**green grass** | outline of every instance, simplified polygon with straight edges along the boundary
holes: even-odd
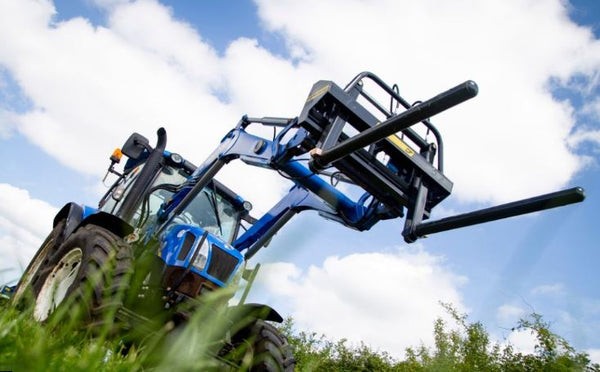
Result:
[[[114,332],[108,327],[93,329],[84,326],[75,318],[68,315],[74,310],[74,304],[67,303],[63,305],[44,324],[33,320],[31,309],[17,310],[4,299],[0,300],[0,370],[25,371],[136,371],[144,370],[199,371],[215,369],[222,370],[225,366],[212,357],[221,347],[221,341],[231,323],[225,320],[224,306],[216,306],[227,293],[216,293],[208,298],[202,306],[198,306],[194,314],[184,326],[175,327],[172,321],[142,335],[137,328],[134,336],[131,331]]]
[[[0,370],[29,371],[134,371],[142,369],[144,358],[135,350],[131,350],[126,356],[120,352],[124,346],[120,340],[109,340],[105,338],[94,338],[88,331],[76,329],[65,324],[43,325],[33,320],[30,310],[21,312],[9,306],[6,300],[2,300],[0,319]]]
[[[212,357],[222,345],[220,341],[227,332],[243,326],[223,315],[224,307],[219,305],[231,294],[218,291],[206,297],[204,304],[195,307],[195,312],[184,327],[176,327],[170,322],[134,338],[128,331],[115,333],[82,327],[74,318],[65,315],[74,308],[73,304],[65,303],[66,312],[58,311],[44,324],[32,320],[31,309],[17,310],[4,299],[0,300],[0,370],[25,371],[182,371],[233,370]],[[435,346],[428,348],[420,346],[407,349],[405,360],[398,360],[386,352],[374,351],[364,344],[354,347],[344,341],[334,342],[313,332],[299,332],[294,329],[292,318],[279,327],[294,348],[294,356],[297,361],[296,370],[303,371],[555,371],[600,371],[600,366],[591,363],[587,354],[575,351],[566,340],[550,331],[549,324],[537,313],[520,321],[516,328],[531,331],[538,340],[535,355],[523,355],[508,345],[500,345],[490,340],[488,333],[480,322],[469,322],[466,315],[457,313],[450,305],[445,306],[458,325],[459,329],[451,329],[440,319],[434,323]],[[240,370],[248,370],[247,365]]]

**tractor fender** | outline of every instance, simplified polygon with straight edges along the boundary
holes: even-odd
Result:
[[[77,229],[87,225],[91,224],[102,227],[110,231],[121,238],[125,238],[125,237],[133,232],[134,228],[129,224],[120,218],[114,215],[104,212],[100,211],[92,214],[83,219],[77,227]]]
[[[59,222],[64,220],[65,222],[63,229],[57,241],[60,242],[64,241],[79,225],[83,219],[83,215],[84,211],[82,206],[72,202],[71,202],[64,205],[61,209],[56,215],[53,221],[53,227],[57,226]]]
[[[229,310],[235,314],[262,320],[271,321],[278,323],[283,323],[283,317],[275,310],[268,305],[262,304],[249,303],[247,304],[242,304],[230,307]]]
[[[93,224],[104,228],[123,238],[133,232],[133,228],[129,224],[118,217],[108,213],[84,206],[71,202],[63,206],[56,215],[53,222],[54,227],[61,221],[65,220],[65,225],[61,234],[59,241],[62,242],[75,231],[81,227],[89,224]]]

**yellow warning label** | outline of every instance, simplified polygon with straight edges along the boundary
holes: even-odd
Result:
[[[415,153],[415,151],[408,145],[403,141],[397,136],[397,135],[393,134],[387,137],[387,139],[391,141],[395,146],[406,154],[410,157],[412,157]],[[374,125],[378,125],[381,123],[379,122],[378,122]]]
[[[331,84],[326,84],[326,85],[320,88],[311,94],[308,98],[306,102],[309,102],[315,99],[323,94],[329,89],[330,85]]]
[[[415,151],[411,148],[396,135],[395,136],[394,134],[387,137],[392,143],[410,157],[412,157],[415,153]]]

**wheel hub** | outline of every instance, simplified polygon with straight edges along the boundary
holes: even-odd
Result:
[[[41,321],[46,320],[49,316],[64,299],[68,290],[75,281],[81,266],[82,256],[82,248],[74,248],[63,256],[46,279],[37,297],[33,315],[36,320]]]

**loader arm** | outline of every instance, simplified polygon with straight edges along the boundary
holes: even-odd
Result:
[[[431,117],[476,96],[479,88],[473,81],[467,81],[423,102],[411,105],[394,90],[372,73],[366,72],[360,74],[343,89],[329,80],[315,83],[299,116],[295,118],[251,118],[244,116],[224,138],[212,154],[196,169],[191,178],[164,209],[164,222],[156,232],[160,233],[170,222],[171,218],[185,208],[227,163],[238,158],[248,165],[275,170],[295,184],[290,191],[251,227],[232,244],[239,251],[246,250],[246,258],[251,257],[284,225],[297,213],[307,210],[314,210],[324,217],[358,230],[367,230],[381,220],[406,217],[402,234],[406,242],[410,243],[425,235],[578,202],[584,199],[584,190],[578,187],[444,219],[439,221],[427,221],[433,208],[450,195],[453,184],[443,173],[443,143],[440,133],[430,121]],[[256,124],[273,127],[280,132],[271,140],[248,133],[246,128]],[[391,100],[389,110],[365,89],[365,81],[369,81]],[[362,189],[362,196],[354,200],[336,186],[339,180]],[[433,142],[422,136],[412,126],[421,126],[434,136]],[[392,108],[393,104],[405,107],[404,111],[396,114]]]

